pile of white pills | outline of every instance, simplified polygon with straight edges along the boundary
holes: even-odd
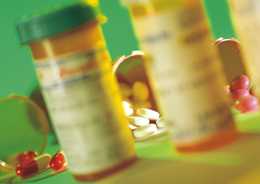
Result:
[[[123,104],[124,109],[125,113],[128,118],[129,125],[128,125],[131,130],[136,141],[143,141],[158,135],[165,133],[167,129],[167,125],[162,119],[161,121],[160,113],[157,112],[151,109],[144,108],[140,108],[135,110],[133,108],[129,102],[124,101]]]

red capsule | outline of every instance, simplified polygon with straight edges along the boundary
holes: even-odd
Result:
[[[38,155],[38,153],[33,151],[28,151],[23,153],[22,153],[17,156],[16,158],[17,162],[21,164],[21,163],[25,162],[29,162],[35,159]]]
[[[257,98],[253,96],[249,96],[241,98],[237,104],[236,103],[235,108],[239,110],[241,113],[254,112],[259,110],[259,103]]]
[[[64,153],[63,152],[59,152],[55,154],[52,158],[49,164],[50,168],[51,168],[56,171],[60,171],[66,168],[67,165]]]
[[[24,161],[21,163],[17,164],[16,169],[16,175],[21,177],[23,178],[27,178],[34,175],[38,173],[39,169],[36,161],[34,160],[30,160],[32,161]]]
[[[231,95],[234,100],[239,100],[241,98],[246,97],[250,95],[250,93],[248,89],[239,89],[231,91]]]
[[[250,86],[250,82],[249,78],[245,75],[241,75],[241,76],[234,80],[231,85],[231,91],[234,90],[242,89],[246,89],[249,90]]]

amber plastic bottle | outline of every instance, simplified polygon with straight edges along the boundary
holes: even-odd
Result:
[[[241,45],[242,51],[245,61],[245,65],[251,78],[253,83],[253,87],[258,98],[260,98],[260,74],[259,70],[260,66],[260,55],[259,51],[260,47],[260,41],[258,31],[260,27],[260,1],[252,0],[229,0],[230,9],[231,15],[233,22],[234,28],[239,39]]]
[[[97,14],[92,7],[82,3],[78,3],[67,7],[55,10],[49,13],[23,20],[19,23],[17,28],[19,33],[22,44],[28,44],[31,49],[37,73],[45,100],[60,143],[68,159],[69,169],[77,180],[84,181],[88,181],[97,180],[125,168],[136,160],[133,138],[127,125],[127,121],[123,111],[121,99],[116,81],[112,71],[111,61],[103,36]]]
[[[173,125],[171,129],[174,143],[179,151],[197,151],[213,149],[231,142],[236,137],[236,133],[233,119],[229,107],[227,96],[224,92],[224,86],[227,84],[224,76],[205,14],[204,13],[202,0],[141,0],[137,1],[133,0],[122,0],[124,4],[128,7],[131,13],[136,34],[139,39],[141,47],[147,56],[148,60],[147,70],[149,70],[152,76],[158,102],[165,120]]]

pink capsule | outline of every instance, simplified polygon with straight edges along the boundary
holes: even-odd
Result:
[[[239,89],[231,91],[231,95],[234,100],[239,100],[241,98],[246,97],[250,95],[250,93],[248,89]]]
[[[259,110],[259,103],[257,98],[251,95],[248,96],[240,98],[239,102],[235,105],[235,108],[241,112],[241,113],[254,112]]]
[[[231,85],[231,91],[234,91],[240,89],[245,89],[249,90],[250,86],[250,82],[249,78],[245,75],[241,75],[241,76],[234,80]]]

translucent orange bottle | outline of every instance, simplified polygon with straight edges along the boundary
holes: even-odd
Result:
[[[259,33],[258,31],[260,28],[260,1],[256,0],[229,0],[230,8],[233,22],[235,30],[239,38],[241,44],[243,55],[245,58],[245,65],[247,69],[252,80],[256,95],[260,98],[260,71],[259,73],[260,65],[260,51],[259,53],[260,45]]]
[[[225,79],[209,27],[206,17],[204,13],[202,0],[122,0],[128,6],[132,16],[135,30],[140,42],[141,47],[147,56],[148,60],[147,69],[152,76],[154,87],[159,104],[165,120],[173,125],[172,129],[173,140],[178,150],[183,151],[187,151],[206,150],[218,147],[230,142],[235,138],[235,130],[232,116],[229,109],[227,96],[223,89],[226,84]]]
[[[121,99],[116,81],[112,73],[111,60],[105,44],[102,32],[99,25],[98,16],[92,7],[82,3],[78,3],[48,13],[23,20],[19,23],[17,27],[22,44],[29,44],[35,62],[36,70],[42,89],[45,100],[60,143],[67,156],[70,170],[77,180],[96,180],[113,173],[127,166],[136,160],[133,138],[130,131],[127,126],[127,121],[123,111]]]

